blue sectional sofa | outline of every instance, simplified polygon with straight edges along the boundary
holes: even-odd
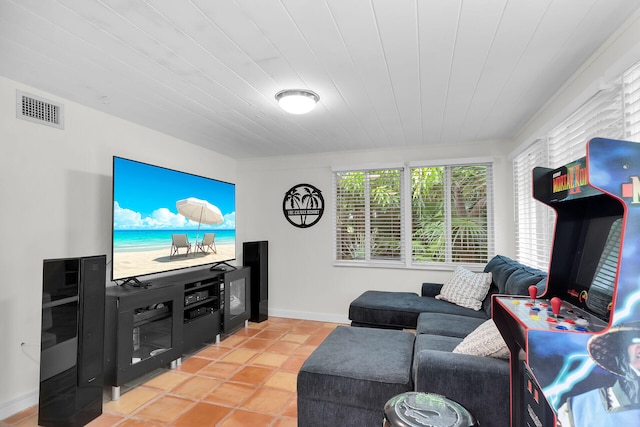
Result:
[[[384,402],[402,391],[418,391],[436,393],[458,402],[472,413],[482,426],[509,427],[509,359],[452,352],[467,336],[491,317],[491,296],[495,294],[527,295],[529,286],[536,285],[540,295],[546,286],[546,273],[519,263],[505,256],[497,255],[485,266],[484,272],[492,272],[492,283],[479,311],[434,298],[441,290],[442,284],[424,283],[420,293],[367,291],[353,301],[349,309],[349,316],[353,326],[339,328],[330,335],[307,360],[298,374],[298,426],[303,427],[326,425],[355,426],[378,426],[382,423]],[[401,329],[415,329],[415,333],[407,332]],[[394,377],[391,385],[388,376]]]
[[[497,254],[484,268],[484,272],[491,272],[493,277],[491,286],[482,304],[482,310],[478,311],[456,305],[443,300],[434,299],[440,291],[443,284],[427,283],[422,284],[421,294],[406,292],[366,291],[351,303],[349,309],[349,316],[352,326],[366,326],[379,328],[402,329],[416,329],[419,315],[423,313],[444,314],[486,320],[491,317],[491,295],[498,294],[527,295],[529,285],[535,285],[542,291],[546,283],[546,273],[519,263],[507,257]]]

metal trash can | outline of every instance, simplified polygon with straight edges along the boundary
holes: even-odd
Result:
[[[477,427],[478,423],[474,416],[459,404],[440,395],[431,393],[407,392],[391,398],[385,405],[384,412],[385,416],[384,427]]]

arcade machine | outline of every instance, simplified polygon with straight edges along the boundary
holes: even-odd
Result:
[[[511,352],[511,427],[528,426],[547,427],[640,426],[640,273],[640,187],[640,143],[599,138],[588,141],[586,156],[557,169],[534,168],[534,198],[553,208],[557,215],[553,247],[546,288],[541,295],[537,295],[535,287],[531,288],[529,297],[496,296],[493,300],[493,318]]]

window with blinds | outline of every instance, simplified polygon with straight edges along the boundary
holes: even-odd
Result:
[[[481,264],[488,262],[488,254],[492,250],[489,236],[493,236],[490,203],[492,175],[491,165],[470,165],[411,168],[412,196],[412,259],[414,263],[460,263]]]
[[[586,155],[586,145],[589,139],[596,137],[619,139],[623,136],[622,84],[618,82],[607,89],[598,92],[575,112],[561,123],[548,134],[546,139],[541,139],[533,143],[529,149],[514,158],[513,164],[516,231],[516,247],[517,259],[521,262],[544,270],[548,268],[551,251],[555,217],[553,210],[535,201],[532,196],[532,169],[536,166],[557,168]]]
[[[532,171],[534,167],[548,164],[547,144],[542,141],[536,141],[532,146],[514,159],[513,164],[515,215],[516,231],[515,235],[516,243],[516,255],[518,260],[527,265],[547,271],[551,248],[551,239],[555,218],[554,212],[547,206],[533,199],[533,178]]]
[[[493,177],[491,164],[472,164],[468,165],[454,165],[334,172],[335,230],[336,263],[384,264],[394,263],[408,267],[431,264],[460,263],[484,265],[493,254]],[[406,200],[410,200],[411,208],[403,209]],[[405,255],[410,249],[410,256]]]
[[[517,259],[522,262],[540,268],[546,268],[549,260],[554,220],[553,211],[535,202],[532,197],[531,169],[535,166],[556,168],[584,156],[586,152],[586,144],[592,137],[600,137],[640,142],[640,61],[613,81],[607,88],[598,92],[575,112],[563,121],[543,138],[536,141],[524,152],[514,158],[513,163]]]
[[[403,169],[381,169],[374,170],[339,172],[334,174],[336,260],[387,261],[402,261],[403,246],[402,223],[403,225],[401,196],[402,192],[402,177]]]
[[[623,137],[622,93],[620,82],[616,82],[609,88],[598,92],[575,112],[550,132],[548,136],[549,164],[551,168],[556,168],[584,156],[586,152],[586,144],[589,139],[596,137],[619,139]]]

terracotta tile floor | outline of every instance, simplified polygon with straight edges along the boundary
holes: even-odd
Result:
[[[107,397],[103,406],[103,414],[87,426],[92,427],[157,427],[161,426],[192,427],[221,426],[225,427],[250,426],[297,427],[296,384],[297,372],[308,356],[338,324],[272,317],[261,323],[252,323],[217,344],[212,344],[183,359],[181,366],[173,370],[161,369],[146,377],[126,391],[124,387],[120,400],[111,402]],[[37,405],[0,422],[1,427],[20,427],[37,426]]]

